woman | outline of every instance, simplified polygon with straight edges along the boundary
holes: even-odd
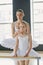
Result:
[[[19,32],[19,25],[23,22],[25,22],[27,27],[27,31],[26,31],[29,36],[30,32],[30,27],[28,22],[27,24],[27,22],[23,20],[24,14],[23,10],[21,9],[17,10],[16,13],[17,21],[13,22],[12,25],[12,36],[15,37]]]

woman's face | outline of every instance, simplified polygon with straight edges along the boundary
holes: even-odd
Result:
[[[23,13],[21,12],[16,12],[16,16],[18,20],[22,20],[23,18]]]

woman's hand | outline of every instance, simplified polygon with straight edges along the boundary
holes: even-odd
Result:
[[[16,37],[19,33],[20,32],[15,32],[13,36],[14,37]]]
[[[17,54],[15,54],[14,57],[17,57]]]

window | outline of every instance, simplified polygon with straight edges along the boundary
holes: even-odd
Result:
[[[13,10],[12,6],[13,8],[12,0],[0,0],[0,42],[4,39],[11,37],[11,24],[13,21]]]
[[[41,0],[31,0],[31,6],[30,4],[31,8],[31,31],[33,40],[39,41],[38,42],[39,44],[43,44],[43,1]]]

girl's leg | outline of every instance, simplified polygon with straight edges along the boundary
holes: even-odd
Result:
[[[25,60],[25,65],[29,65],[29,60]]]
[[[18,60],[17,60],[15,65],[20,65]],[[18,57],[17,54],[16,57]]]
[[[20,65],[19,62],[20,61],[17,61],[17,65]]]
[[[29,65],[29,60],[25,60],[25,65]],[[29,55],[26,56],[29,57]]]
[[[19,65],[25,65],[25,61],[23,60],[21,61],[19,61]]]

